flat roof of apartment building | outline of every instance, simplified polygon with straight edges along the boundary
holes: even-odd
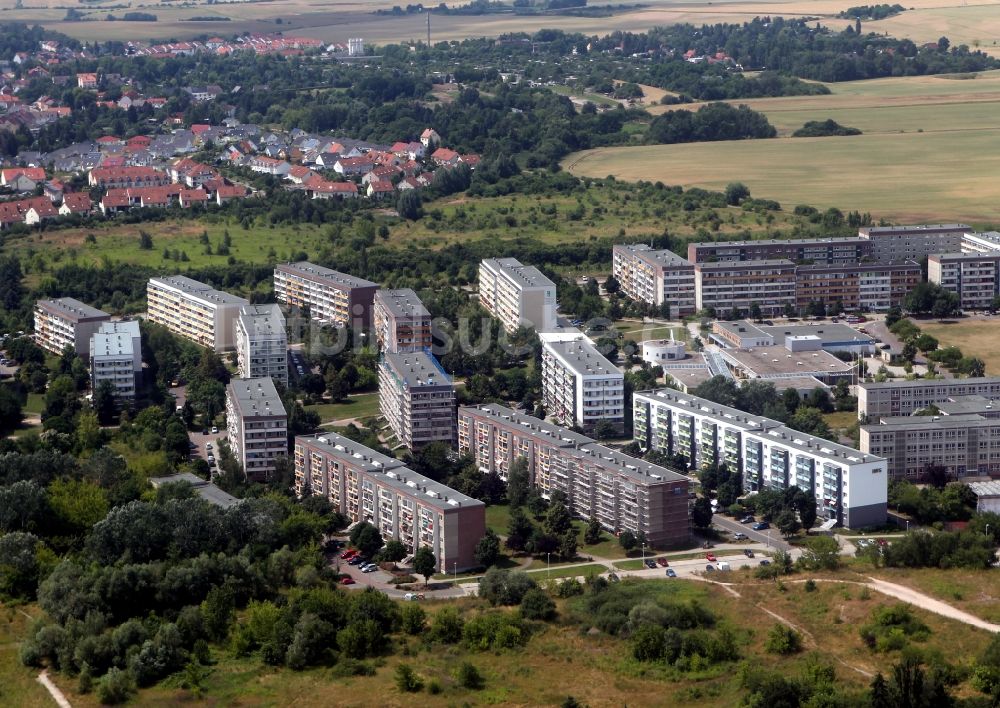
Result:
[[[931,380],[923,379],[877,382],[863,382],[859,384],[860,388],[870,391],[884,389],[925,388],[946,388],[952,386],[991,385],[1000,385],[1000,377],[971,377],[973,378],[949,379],[935,379]]]
[[[523,429],[528,434],[547,439],[555,446],[575,450],[580,457],[598,458],[618,469],[619,472],[644,483],[666,481],[689,480],[687,476],[677,471],[639,459],[611,449],[601,445],[591,438],[554,424],[513,410],[497,404],[485,404],[459,408],[459,416],[464,411],[483,414],[490,418],[507,423],[512,427]]]
[[[241,307],[239,317],[240,325],[249,336],[268,337],[279,335],[285,335],[285,319],[278,305],[274,304],[256,304]]]
[[[856,344],[873,343],[874,339],[870,336],[862,333],[848,325],[837,323],[817,323],[813,324],[760,326],[759,330],[773,337],[776,345],[783,345],[786,337],[798,337],[805,336],[818,338],[822,345],[843,344]]]
[[[374,474],[380,474],[382,483],[401,492],[419,499],[430,506],[445,510],[463,507],[483,506],[483,502],[468,496],[445,485],[425,477],[406,467],[398,460],[380,453],[335,432],[325,432],[318,436],[296,436],[296,442],[302,442],[317,447],[332,456]]]
[[[1000,400],[993,399],[978,395],[968,395],[964,396],[956,396],[951,400],[934,404],[942,414],[949,416],[967,414],[1000,413]]]
[[[149,283],[155,283],[161,286],[175,289],[212,304],[249,304],[246,299],[214,288],[210,285],[182,275],[151,277]]]
[[[132,335],[126,332],[108,332],[100,331],[91,335],[91,359],[112,358],[132,358],[134,354],[134,340]]]
[[[344,288],[369,287],[379,287],[376,283],[306,261],[301,262],[278,264],[275,270],[301,277],[319,283]]]
[[[627,251],[639,258],[654,265],[663,266],[693,266],[693,264],[685,258],[667,249],[661,249],[657,250],[644,243],[636,244],[617,244],[613,248]]]
[[[516,258],[498,258],[496,259],[484,259],[482,263],[487,264],[495,270],[504,273],[518,284],[521,288],[555,288],[555,284],[535,267],[522,265]]]
[[[867,261],[852,263],[826,264],[821,263],[815,264],[798,265],[796,270],[800,273],[816,272],[821,273],[827,272],[832,273],[853,273],[876,272],[919,272],[919,264],[911,260],[881,262]]]
[[[698,397],[671,389],[658,389],[650,391],[636,392],[635,396],[649,399],[653,401],[660,400],[680,408],[688,408],[694,413],[709,416],[723,423],[741,428],[746,431],[771,438],[794,449],[815,454],[819,453],[841,461],[845,464],[851,464],[875,462],[883,459],[841,444],[793,430],[779,421],[751,414]]]
[[[54,316],[77,322],[110,318],[110,314],[86,304],[74,298],[65,297],[54,299],[40,300],[36,302],[36,307],[45,311]]]
[[[119,321],[111,321],[102,323],[98,329],[98,333],[105,334],[125,334],[138,339],[141,335],[139,323],[137,320],[121,320]]]
[[[273,381],[270,377],[249,379],[232,379],[227,387],[231,399],[241,417],[246,418],[280,416],[284,418],[287,414]]]
[[[450,388],[453,384],[451,377],[444,370],[434,356],[425,351],[395,353],[387,352],[383,353],[384,360],[389,367],[408,389],[446,386]]]
[[[794,247],[801,246],[858,245],[865,244],[869,240],[859,237],[844,237],[840,238],[798,239],[769,239],[734,241],[704,242],[697,242],[688,244],[689,248],[699,249],[724,248],[739,248],[777,245]]]
[[[391,290],[381,289],[376,293],[375,298],[387,312],[398,318],[430,318],[430,313],[420,300],[415,291],[409,288]]]
[[[859,235],[877,235],[899,233],[912,233],[927,232],[929,233],[955,231],[963,230],[972,231],[972,227],[965,224],[957,223],[952,224],[933,224],[911,225],[879,226],[863,227],[859,228]]]
[[[543,347],[549,350],[566,366],[578,375],[586,375],[609,376],[614,375],[623,376],[622,372],[596,349],[587,339],[578,339],[569,341],[556,341],[544,343]]]
[[[889,430],[901,428],[910,429],[920,429],[931,428],[935,429],[948,428],[966,428],[972,425],[984,423],[995,425],[996,421],[977,414],[968,413],[966,414],[939,416],[895,416],[880,418],[878,423],[865,424],[861,427],[870,431]]]
[[[929,261],[946,262],[961,262],[996,261],[1000,256],[1000,250],[991,252],[971,252],[967,253],[961,252],[956,252],[937,254],[931,254],[927,257]],[[1000,243],[997,247],[1000,248]]]
[[[241,500],[231,495],[215,485],[189,472],[184,472],[162,477],[150,478],[150,482],[154,488],[158,488],[165,484],[185,482],[191,485],[196,493],[211,504],[224,508],[229,508],[241,502]]]

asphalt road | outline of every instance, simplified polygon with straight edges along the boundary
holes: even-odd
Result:
[[[781,539],[780,533],[774,528],[763,531],[754,531],[751,524],[741,524],[735,520],[718,514],[713,516],[713,525],[729,533],[741,532],[745,534],[753,541],[766,544],[767,547],[785,551],[791,551],[792,546]]]

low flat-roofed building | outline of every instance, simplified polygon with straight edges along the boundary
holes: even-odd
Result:
[[[775,345],[774,336],[747,320],[730,321],[718,320],[712,324],[712,333],[711,338],[717,343],[727,348],[745,349]]]
[[[240,499],[229,494],[214,484],[199,477],[188,471],[162,477],[150,478],[150,482],[154,488],[159,488],[164,485],[174,483],[183,482],[191,485],[196,494],[209,503],[222,508],[227,509],[240,503]]]
[[[679,362],[666,362],[660,365],[663,369],[665,380],[685,392],[689,392],[713,377],[713,373],[709,367],[702,353],[694,353],[686,360]]]
[[[863,333],[848,325],[837,323],[805,323],[796,325],[759,325],[760,329],[773,337],[774,346],[784,346],[788,337],[815,337],[821,349],[828,352],[845,352],[855,354],[873,354],[876,348],[874,339],[869,335]]]
[[[968,484],[973,493],[977,496],[977,513],[995,513],[1000,514],[1000,481],[991,480],[987,482],[972,482]]]
[[[786,346],[774,346],[743,350],[721,350],[721,355],[738,379],[763,379],[767,380],[784,378],[813,377],[825,383],[834,384],[840,379],[853,377],[855,370],[854,366],[823,350],[802,351],[790,351]]]
[[[91,336],[98,330],[102,323],[110,321],[109,314],[73,298],[61,298],[37,301],[34,313],[34,326],[36,343],[45,350],[61,355],[66,346],[72,346],[76,354],[86,359],[89,355]]]
[[[294,452],[296,494],[300,497],[316,495],[327,499],[335,510],[345,515],[354,523],[366,521],[377,527],[385,540],[400,540],[411,554],[422,546],[430,547],[438,563],[438,571],[459,572],[478,566],[474,550],[486,531],[484,503],[419,474],[404,466],[400,460],[382,454],[344,436],[331,432],[316,436],[296,436]]]
[[[271,378],[255,379],[234,379],[227,385],[226,414],[228,441],[233,455],[240,463],[248,478],[257,481],[265,481],[274,473],[276,457],[288,456],[287,412]]]

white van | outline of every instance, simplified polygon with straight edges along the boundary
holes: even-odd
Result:
[[[718,569],[721,571],[730,571],[731,569],[730,563],[725,561],[718,562]]]

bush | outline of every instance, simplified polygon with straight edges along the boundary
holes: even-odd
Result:
[[[406,664],[400,664],[397,668],[395,674],[395,680],[398,689],[403,692],[419,692],[423,686],[423,682],[410,666]]]
[[[484,680],[480,672],[474,665],[468,662],[463,662],[459,667],[456,678],[460,686],[472,690],[479,690],[483,688],[484,684]]]
[[[556,595],[561,598],[568,598],[584,594],[584,587],[579,581],[574,578],[567,578],[556,585]]]
[[[424,631],[426,624],[426,613],[422,607],[415,603],[405,604],[401,609],[401,625],[404,632],[411,635],[418,635]]]
[[[432,640],[450,644],[458,643],[462,638],[464,627],[464,621],[455,607],[447,607],[437,612],[431,625],[429,635]]]
[[[479,615],[466,622],[463,631],[463,642],[472,649],[486,650],[493,649],[511,649],[522,645],[527,641],[528,635],[523,626],[520,619],[515,615],[502,612],[492,612]]]
[[[544,590],[536,587],[529,590],[525,593],[520,605],[521,612],[524,618],[547,621],[554,619],[556,615],[556,607],[553,601]]]
[[[800,634],[793,629],[783,624],[775,624],[769,632],[765,646],[766,650],[772,653],[783,655],[788,655],[796,653],[800,651],[802,647]]]
[[[930,631],[929,627],[913,615],[912,611],[906,604],[899,604],[889,607],[883,607],[876,609],[873,613],[871,622],[863,626],[859,631],[862,639],[873,650],[883,653],[902,649],[910,638],[915,641],[924,641],[929,637]]]
[[[107,705],[114,705],[126,702],[134,691],[134,686],[128,673],[117,668],[111,668],[101,680],[98,686],[98,697],[101,703]]]
[[[479,595],[487,600],[493,605],[517,605],[521,602],[528,590],[537,587],[536,582],[524,572],[499,569],[494,567],[489,569],[479,582]]]

